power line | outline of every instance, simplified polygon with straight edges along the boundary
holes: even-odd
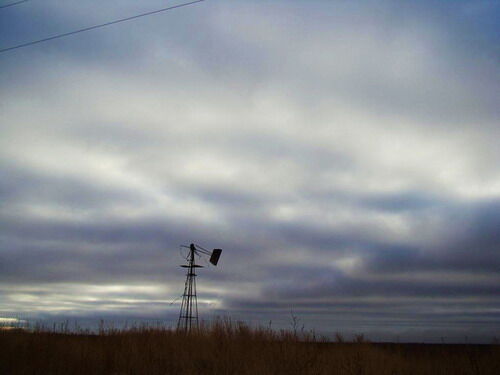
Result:
[[[0,6],[0,10],[1,9],[9,7],[23,3],[28,1],[30,0],[23,0],[15,2]]]
[[[181,4],[152,11],[129,17],[116,20],[104,23],[69,32],[41,39],[2,49],[0,49],[0,53],[6,52],[12,50],[48,41],[55,39],[61,38],[75,34],[99,28],[111,25],[118,23],[123,22],[158,13],[190,5],[204,1],[205,0],[197,0],[186,3]]]

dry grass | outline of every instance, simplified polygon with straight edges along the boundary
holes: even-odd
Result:
[[[144,327],[126,330],[101,330],[100,334],[74,333],[54,333],[41,329],[30,332],[19,330],[0,331],[0,374],[65,374],[146,374],[232,374],[245,375],[288,374],[433,374],[500,374],[500,351],[498,346],[452,345],[373,344],[365,342],[360,335],[355,342],[343,342],[329,343],[310,334],[298,336],[292,331],[272,331],[268,329],[252,329],[241,323],[233,323],[228,320],[219,320],[210,326],[206,326],[197,333],[188,335],[161,327],[151,328]]]

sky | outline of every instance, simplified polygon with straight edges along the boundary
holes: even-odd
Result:
[[[290,329],[292,314],[307,331],[363,333],[370,339],[439,342],[488,341],[500,336],[500,119],[499,107],[500,7],[499,1],[319,1],[207,0],[197,4],[0,54],[0,320],[109,320],[157,319],[175,325],[184,284],[180,245],[195,242],[204,247],[224,249],[218,266],[199,269],[198,286],[200,319],[227,316],[254,324]],[[34,0],[0,10],[0,49],[173,5],[180,1],[76,1]]]

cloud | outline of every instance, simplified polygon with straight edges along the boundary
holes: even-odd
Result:
[[[482,335],[498,323],[498,242],[500,186],[498,108],[496,31],[488,21],[498,8],[486,2],[480,7],[467,0],[451,5],[430,1],[412,5],[391,2],[210,2],[194,7],[33,47],[2,55],[0,145],[0,270],[1,316],[45,317],[70,316],[82,318],[140,316],[175,320],[178,305],[168,303],[181,292],[183,280],[178,244],[192,242],[225,249],[219,267],[200,271],[200,299],[204,315],[228,314],[262,323],[278,317],[284,326],[291,307],[312,325],[327,330],[364,329],[366,320],[380,321],[386,329],[419,337],[430,334],[424,327],[463,332],[481,325]],[[2,13],[2,45],[133,14],[160,3],[127,3],[117,10],[115,2],[98,7],[91,4],[45,2]],[[23,28],[25,18],[37,20]]]

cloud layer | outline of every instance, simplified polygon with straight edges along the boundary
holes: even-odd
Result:
[[[308,327],[324,331],[365,331],[381,338],[436,339],[438,332],[441,336],[492,338],[500,328],[500,172],[498,80],[498,5],[493,2],[461,1],[448,4],[430,1],[412,5],[392,2],[211,1],[167,13],[0,55],[1,73],[0,206],[0,317],[40,318],[70,316],[82,318],[148,317],[175,321],[178,305],[169,302],[181,293],[183,282],[178,245],[191,242],[224,249],[220,267],[200,271],[199,292],[203,316],[226,314],[257,323],[287,326],[292,309]],[[158,1],[93,3],[47,1],[8,8],[0,13],[0,44],[6,46],[149,10],[165,5]]]

